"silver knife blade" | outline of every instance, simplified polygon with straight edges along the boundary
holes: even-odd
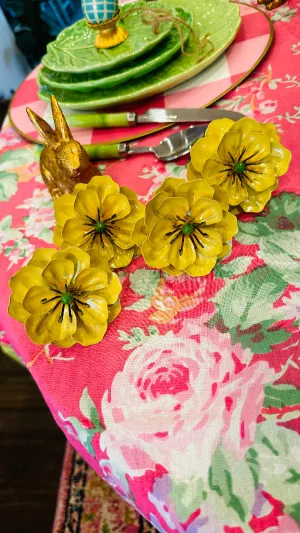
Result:
[[[179,123],[190,122],[188,123],[197,122],[209,122],[216,119],[225,118],[231,119],[235,121],[244,117],[244,115],[237,112],[220,109],[199,109],[195,108],[191,109],[156,109],[154,108],[149,110],[143,114],[136,115],[136,124],[151,123],[170,123],[174,122]]]

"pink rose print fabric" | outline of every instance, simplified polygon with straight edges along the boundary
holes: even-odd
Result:
[[[51,246],[54,222],[51,198],[39,174],[39,147],[23,140],[6,124],[0,137],[0,322],[0,341],[10,352],[15,351],[33,375],[56,421],[72,444],[102,477],[162,533],[300,533],[300,219],[300,159],[299,136],[300,114],[300,5],[298,0],[290,0],[271,14],[275,29],[275,45],[253,74],[242,84],[217,103],[219,107],[237,110],[262,122],[276,124],[284,145],[291,150],[293,158],[289,173],[280,179],[279,187],[262,214],[239,216],[239,229],[231,254],[206,278],[172,277],[146,266],[141,258],[135,259],[128,268],[119,273],[123,288],[121,299],[122,310],[101,344],[82,349],[78,346],[68,349],[33,345],[26,336],[22,326],[8,316],[9,277],[28,261],[37,247]],[[168,164],[158,163],[151,154],[122,161],[101,163],[100,170],[111,175],[118,183],[135,189],[145,203],[167,176],[185,177],[187,159]],[[166,135],[160,132],[153,142]]]

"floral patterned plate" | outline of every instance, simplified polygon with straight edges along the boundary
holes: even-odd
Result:
[[[195,30],[199,37],[208,36],[214,48],[205,55],[203,60],[198,60],[196,44],[191,39],[185,54],[168,62],[168,63],[144,77],[137,80],[131,80],[115,88],[105,89],[100,89],[87,93],[54,88],[44,83],[39,93],[40,99],[48,101],[51,94],[55,94],[59,102],[67,107],[84,110],[97,109],[128,103],[150,97],[168,90],[193,77],[212,63],[230,46],[236,35],[241,23],[240,11],[238,5],[227,0],[215,0],[213,6],[210,0],[167,0],[168,7],[182,7],[192,11],[196,21]]]

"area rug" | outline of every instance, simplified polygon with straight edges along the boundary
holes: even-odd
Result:
[[[59,489],[53,533],[157,533],[157,530],[144,519],[130,506],[126,503],[96,474],[73,448],[67,443]]]

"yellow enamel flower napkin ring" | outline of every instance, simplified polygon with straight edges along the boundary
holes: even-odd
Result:
[[[58,251],[51,248],[37,250],[27,265],[23,267],[11,278],[10,283],[12,294],[8,311],[11,316],[23,323],[27,334],[35,344],[54,344],[64,347],[70,347],[77,343],[87,346],[101,341],[107,329],[108,323],[118,316],[121,309],[118,297],[121,291],[121,285],[117,275],[110,272],[107,263],[103,262],[97,254],[88,254],[77,247],[71,247],[65,250]]]
[[[185,272],[191,276],[203,276],[209,274],[214,267],[217,260],[227,254],[231,248],[230,241],[237,232],[237,220],[235,216],[228,212],[228,203],[225,194],[219,189],[215,189],[202,179],[186,182],[182,179],[168,178],[156,192],[154,198],[147,204],[145,219],[139,221],[136,225],[133,237],[136,244],[141,247],[142,254],[147,264],[155,268],[161,268],[171,275],[178,276]]]
[[[77,246],[83,250],[95,250],[100,258],[106,260],[111,268],[115,269],[129,265],[135,253],[135,247],[132,236],[136,221],[144,216],[144,206],[138,201],[136,193],[125,187],[121,187],[108,176],[96,176],[86,185],[81,183],[75,187],[73,193],[64,195],[54,201],[56,224],[54,235],[54,243],[63,248],[70,246]]]
[[[243,118],[235,122],[228,119],[221,119],[211,122],[206,131],[205,137],[198,140],[191,150],[191,161],[188,168],[187,177],[189,181],[200,177],[213,186],[219,186],[226,195],[230,206],[248,212],[258,212],[262,211],[278,184],[277,178],[287,172],[291,158],[290,152],[280,144],[280,140],[274,124],[262,124],[250,118]]]

